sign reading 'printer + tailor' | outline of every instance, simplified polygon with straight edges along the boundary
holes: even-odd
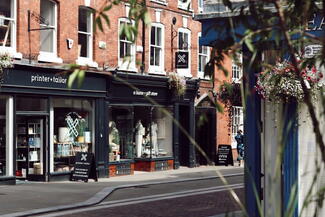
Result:
[[[20,87],[38,89],[47,89],[66,90],[94,92],[100,92],[106,93],[106,79],[102,79],[101,77],[95,76],[90,73],[86,75],[84,81],[80,87],[75,83],[70,90],[67,85],[69,74],[64,73],[55,71],[43,70],[32,71],[30,70],[6,69],[5,72],[3,86],[6,87]]]
[[[37,82],[41,82],[50,83],[48,82],[59,83],[66,84],[67,82],[67,78],[64,78],[60,76],[54,76],[50,77],[52,76],[36,75],[32,75],[31,78],[31,83]]]

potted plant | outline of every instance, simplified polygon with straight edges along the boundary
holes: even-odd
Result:
[[[86,126],[86,122],[84,118],[80,118],[79,120],[78,129],[78,134],[77,141],[80,143],[84,143],[85,141],[84,133],[85,133]]]

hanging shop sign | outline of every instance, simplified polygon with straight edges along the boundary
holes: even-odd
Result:
[[[85,152],[77,152],[75,158],[75,160],[74,171],[72,172],[71,181],[81,181],[88,182],[88,179],[93,179],[97,182],[98,180],[97,175],[95,162],[94,155],[93,153]]]
[[[232,166],[234,165],[232,153],[232,149],[231,145],[219,145],[218,147],[217,160],[217,164],[220,165],[226,165],[224,166],[232,165]]]
[[[189,64],[189,53],[187,52],[176,52],[175,58],[176,58],[175,60],[176,66],[175,68],[179,69],[184,68],[188,68]]]
[[[46,89],[69,90],[79,91],[98,92],[106,92],[106,80],[86,73],[86,75],[82,84],[80,87],[75,84],[70,90],[67,85],[69,75],[62,72],[58,73],[44,70],[40,71],[25,70],[11,69],[6,69],[5,73],[3,86],[14,87],[24,87],[42,89]]]

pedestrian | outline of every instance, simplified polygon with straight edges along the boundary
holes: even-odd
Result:
[[[235,139],[237,143],[237,149],[238,155],[237,159],[240,167],[241,165],[241,161],[243,160],[244,156],[244,135],[242,134],[242,130],[238,130],[237,132],[237,136],[236,134]]]

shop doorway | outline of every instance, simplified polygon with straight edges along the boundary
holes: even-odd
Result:
[[[214,108],[206,108],[198,107],[200,108],[196,108],[196,126],[195,130],[196,130],[195,136],[197,144],[199,145],[208,158],[208,159],[197,149],[195,150],[196,156],[196,161],[198,165],[212,165],[215,163],[216,151],[216,109]]]
[[[31,116],[17,115],[16,120],[16,179],[22,179],[32,181],[46,181],[47,155],[46,156],[47,144],[47,116]]]
[[[190,143],[189,139],[185,133],[181,130],[179,130],[179,158],[180,166],[190,166],[189,162],[190,158]],[[182,127],[189,133],[189,126],[190,122],[189,117],[190,119],[189,112],[189,107],[187,106],[180,106],[179,109],[179,122]]]

